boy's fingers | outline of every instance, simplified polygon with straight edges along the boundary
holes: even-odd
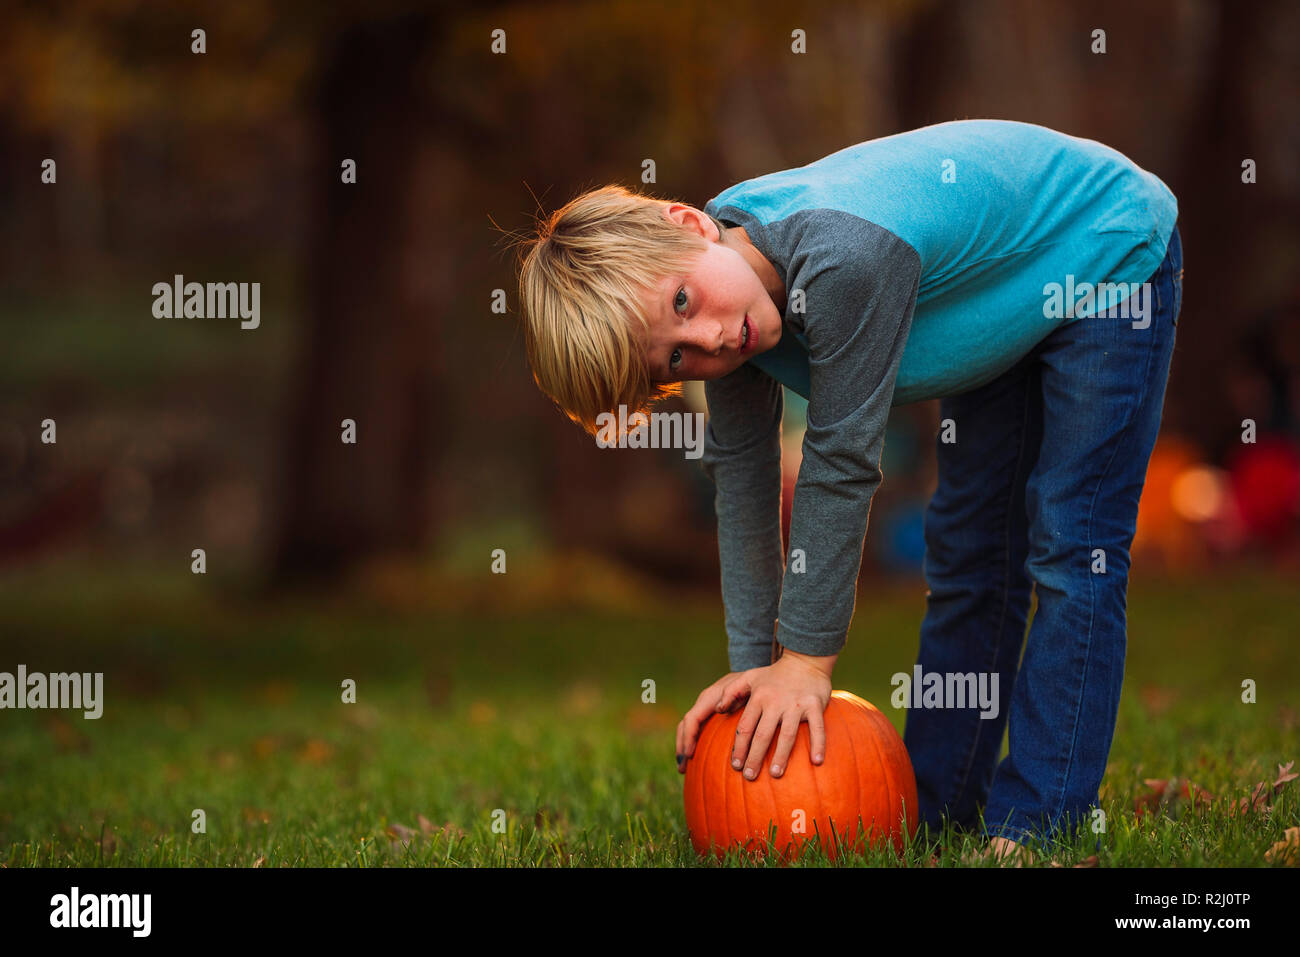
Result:
[[[759,723],[750,745],[748,757],[742,772],[748,780],[756,780],[761,772],[763,762],[781,719],[781,713],[773,707],[764,713]]]
[[[741,770],[749,752],[751,738],[759,724],[762,714],[762,708],[751,700],[739,719],[735,733],[731,759],[732,769]]]
[[[748,695],[750,690],[748,681],[742,677],[732,681],[723,687],[721,695],[714,710],[720,713],[725,713],[738,698]]]
[[[803,718],[802,712],[797,709],[793,709],[786,713],[782,719],[781,730],[777,741],[772,764],[769,770],[773,776],[778,777],[784,773],[788,765],[788,760],[797,740],[798,730]]]
[[[700,721],[695,714],[694,708],[683,718],[682,727],[681,753],[689,758],[693,755],[695,743],[698,733]]]
[[[807,710],[807,720],[809,725],[810,739],[810,757],[814,764],[820,764],[824,758],[826,747],[826,740],[823,710],[818,703]]]

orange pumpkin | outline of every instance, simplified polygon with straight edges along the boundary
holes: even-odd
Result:
[[[807,841],[818,841],[831,859],[837,858],[839,848],[858,851],[890,841],[899,854],[918,827],[916,780],[904,743],[888,718],[869,702],[847,691],[833,691],[824,715],[826,747],[823,763],[815,766],[810,760],[808,723],[802,721],[788,766],[778,779],[769,774],[777,739],[773,739],[755,781],[749,781],[730,765],[736,727],[744,710],[743,704],[731,713],[711,716],[704,725],[693,757],[688,761],[685,776],[685,810],[690,837],[697,852],[707,854],[711,848],[719,859],[734,846],[761,855],[775,827],[774,849],[786,860]]]

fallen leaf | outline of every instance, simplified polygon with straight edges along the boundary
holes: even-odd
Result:
[[[1194,811],[1209,807],[1213,803],[1214,795],[1189,780],[1175,777],[1166,780],[1160,779],[1145,779],[1146,792],[1138,795],[1134,801],[1134,810],[1136,818],[1140,820],[1148,813],[1159,811],[1170,817],[1177,817],[1188,803]]]
[[[452,822],[448,821],[439,829],[442,834],[449,839],[454,837],[460,839],[466,837],[466,832]]]
[[[1258,811],[1263,814],[1267,814],[1271,812],[1270,802],[1272,794],[1265,782],[1261,781],[1254,786],[1251,795],[1247,798],[1242,798],[1232,804],[1229,808],[1229,817]]]
[[[418,831],[398,823],[388,825],[385,832],[390,839],[390,849],[395,850],[404,849],[419,835]]]
[[[264,856],[259,856],[252,865],[252,868],[256,869],[261,867],[265,860]]]
[[[429,836],[435,829],[435,827],[429,819],[422,814],[417,816],[417,823],[422,833]]]
[[[1273,783],[1273,789],[1275,793],[1282,788],[1285,784],[1297,779],[1300,775],[1291,771],[1296,761],[1293,760],[1285,765],[1278,765],[1278,777]]]
[[[1300,827],[1290,827],[1285,830],[1285,840],[1274,843],[1264,855],[1265,860],[1271,863],[1278,862],[1288,866],[1295,866],[1300,865]]]

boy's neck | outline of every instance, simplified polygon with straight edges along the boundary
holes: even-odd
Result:
[[[786,303],[786,294],[782,278],[777,270],[755,246],[749,238],[743,227],[733,226],[725,232],[724,244],[736,249],[755,271],[779,311],[784,314]]]

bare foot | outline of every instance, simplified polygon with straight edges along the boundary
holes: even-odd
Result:
[[[1018,867],[1033,863],[1034,857],[1028,849],[1019,843],[1003,837],[993,837],[988,847],[982,856],[986,859],[990,858],[1005,862],[1009,861],[1012,865]]]

